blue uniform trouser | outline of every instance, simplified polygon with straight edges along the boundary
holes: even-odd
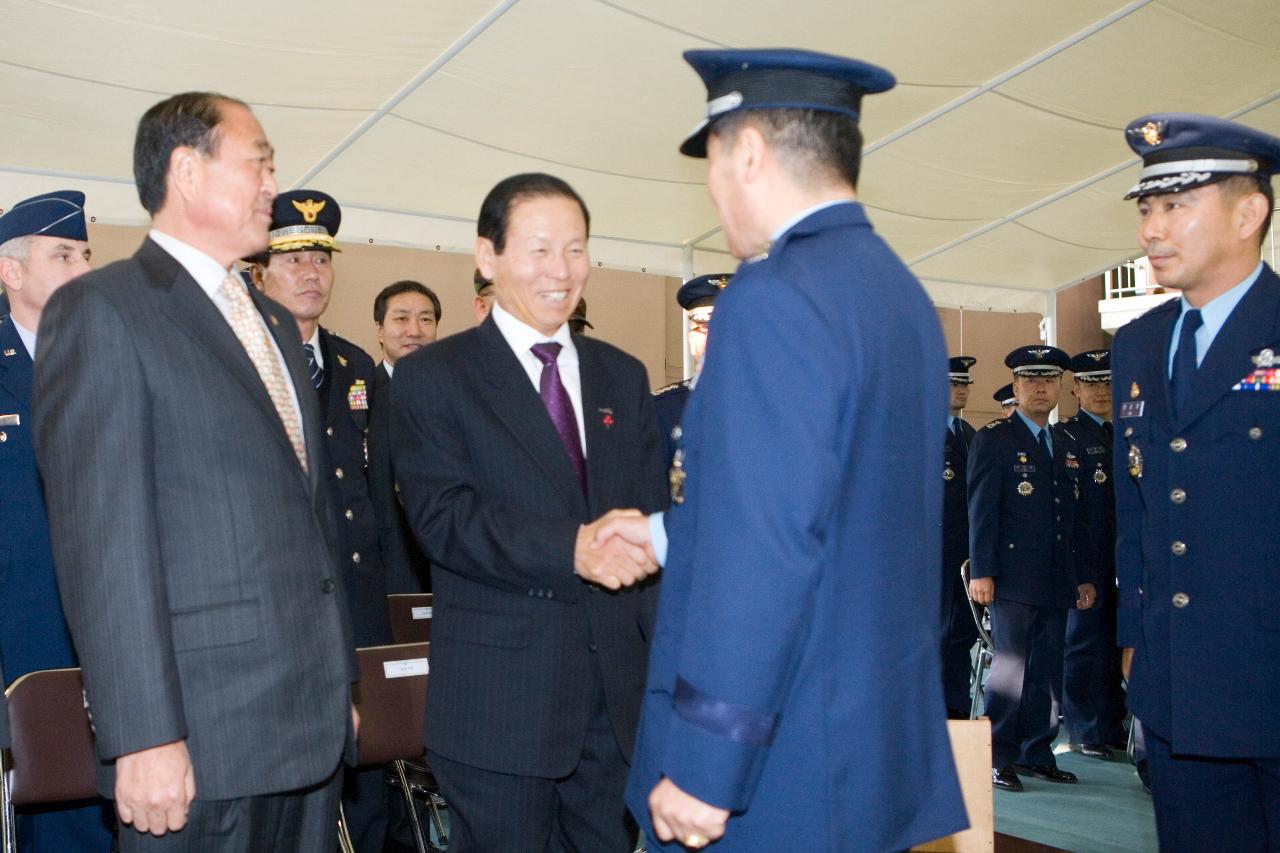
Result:
[[[17,808],[16,813],[16,828],[19,853],[111,853],[113,840],[114,814],[111,804],[102,799],[67,809],[64,804],[57,808],[42,807],[37,809]]]
[[[1144,725],[1158,838],[1162,853],[1173,853],[1226,850],[1236,853],[1257,853],[1280,850],[1280,758],[1254,759],[1221,759],[1171,753],[1171,744],[1161,734]]]
[[[1123,726],[1125,711],[1120,665],[1121,651],[1116,646],[1116,615],[1115,589],[1102,584],[1097,590],[1098,600],[1089,610],[1072,609],[1068,612],[1064,654],[1063,701],[1062,710],[1070,742],[1092,744],[1124,743],[1126,738]]]
[[[1058,722],[1052,700],[1053,686],[1062,682],[1066,610],[1061,608],[1048,608],[997,599],[990,606],[992,633],[995,650],[992,668],[985,687],[986,709],[992,724],[993,767],[1000,768],[1015,764],[1042,766],[1056,764],[1051,745],[1058,734]]]

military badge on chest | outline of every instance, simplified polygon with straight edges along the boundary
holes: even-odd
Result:
[[[1068,469],[1074,470],[1078,470],[1080,466],[1079,460],[1073,452],[1068,451],[1066,454],[1065,465]]]
[[[1280,392],[1280,354],[1269,348],[1265,348],[1251,358],[1255,369],[1231,387],[1233,391],[1276,392]]]
[[[943,476],[944,481],[951,482],[955,477],[955,471],[948,463],[944,469]]]
[[[349,389],[347,396],[350,411],[367,411],[369,407],[368,400],[368,391],[366,383],[364,379],[356,379]]]
[[[683,448],[677,448],[674,453],[668,475],[671,500],[673,504],[684,504],[684,485],[687,474],[684,468],[684,453]],[[673,440],[678,442],[682,437],[682,428],[678,425],[672,429],[671,435]]]
[[[1107,474],[1103,468],[1102,463],[1098,463],[1093,475],[1093,481],[1098,485],[1104,485],[1107,481]]]

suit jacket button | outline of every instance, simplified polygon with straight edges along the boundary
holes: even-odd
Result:
[[[1180,488],[1176,488],[1171,491],[1170,498],[1175,505],[1180,505],[1184,503],[1186,498],[1186,492]]]
[[[332,593],[334,589],[334,581],[327,577],[322,583],[322,592],[326,594]]]
[[[554,597],[554,590],[547,590],[546,593],[546,598],[551,599]]]
[[[335,477],[338,479],[343,479],[345,475],[343,469],[339,467],[335,469]]]
[[[589,643],[588,648],[589,652],[594,653],[598,650],[597,644],[594,641]]]
[[[1185,592],[1177,592],[1172,597],[1172,603],[1175,608],[1184,608],[1189,604],[1190,598]]]
[[[1255,426],[1249,429],[1248,434],[1249,438],[1256,441],[1262,437],[1263,433],[1262,428]],[[4,434],[0,433],[0,437]]]
[[[528,590],[528,597],[533,597],[536,595],[536,591],[532,589]]]
[[[354,512],[349,507],[345,512],[345,516],[347,520],[353,520],[354,516]]]
[[[353,563],[358,564],[361,562],[361,556],[359,552],[354,552],[351,557]]]
[[[1175,437],[1171,441],[1169,446],[1173,452],[1178,453],[1183,452],[1187,446],[1187,441],[1181,437]]]
[[[1181,541],[1175,541],[1172,543],[1171,550],[1174,556],[1181,556],[1185,555],[1187,548],[1186,544]]]
[[[334,431],[332,426],[330,426],[326,428],[326,435],[330,437],[334,436]]]

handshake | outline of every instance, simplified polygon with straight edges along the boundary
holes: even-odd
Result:
[[[574,554],[574,572],[588,582],[613,590],[631,586],[658,571],[659,567],[651,542],[648,517],[634,509],[613,510],[591,523],[579,527]]]

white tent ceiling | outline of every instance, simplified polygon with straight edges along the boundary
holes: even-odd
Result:
[[[675,275],[732,268],[703,184],[704,163],[680,157],[675,146],[702,113],[703,91],[680,51],[711,46],[797,46],[850,55],[885,65],[899,77],[897,89],[864,101],[865,162],[860,192],[878,228],[942,304],[1041,311],[1045,296],[1137,254],[1132,205],[1119,200],[1138,172],[1120,129],[1144,111],[1185,110],[1228,116],[1280,135],[1280,2],[1273,0],[897,0],[791,0],[452,0],[387,0],[271,5],[249,0],[4,0],[5,50],[0,61],[0,203],[66,185],[89,193],[89,212],[102,223],[145,223],[130,180],[133,127],[146,107],[174,91],[212,88],[251,102],[276,146],[281,187],[312,186],[334,194],[344,205],[343,239],[470,251],[480,199],[496,180],[518,171],[551,171],[572,182],[593,213],[593,256],[602,265]]]

